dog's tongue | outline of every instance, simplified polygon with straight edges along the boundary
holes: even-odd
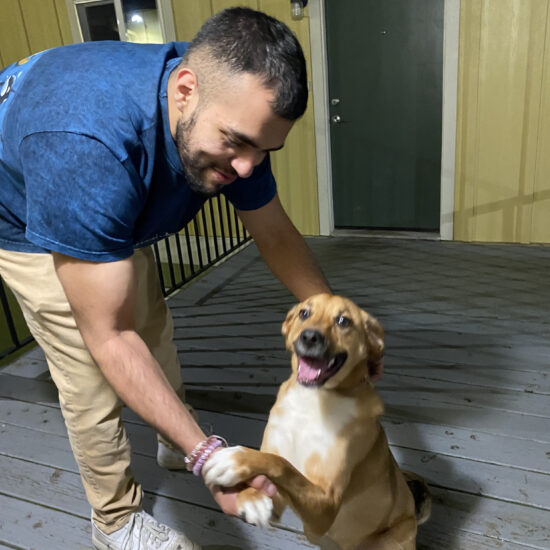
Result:
[[[322,374],[323,370],[327,368],[327,363],[324,359],[305,357],[299,357],[299,366],[297,378],[299,383],[311,383],[316,381]]]

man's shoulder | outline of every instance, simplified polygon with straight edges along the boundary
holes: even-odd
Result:
[[[138,44],[104,41],[82,43],[52,49],[39,54],[27,72],[19,72],[12,91],[13,112],[10,120],[18,129],[19,140],[32,133],[47,132],[73,132],[109,142],[110,135],[113,142],[130,141],[158,123],[159,112],[158,97],[161,82],[167,63],[178,56],[183,48],[180,43],[160,44]]]
[[[188,46],[186,42],[176,42],[153,44],[148,44],[105,40],[107,41],[95,41],[64,45],[40,53],[41,61],[49,70],[65,72],[70,68],[80,72],[94,72],[101,69],[107,71],[118,67],[120,62],[128,69],[147,69],[149,65],[154,66],[159,61],[181,56]],[[114,63],[115,66],[104,64],[109,62]],[[71,63],[66,67],[64,63]]]
[[[76,109],[88,110],[96,106],[108,110],[114,107],[113,103],[131,103],[148,94],[156,92],[166,64],[176,54],[171,44],[134,44],[125,42],[104,41],[100,42],[88,42],[60,47],[44,52],[29,73],[22,94],[26,96],[29,91],[40,90],[40,105],[53,106],[52,97],[59,102],[74,105]]]
[[[185,52],[188,46],[188,42],[175,42],[156,44],[147,44],[116,41],[95,41],[66,45],[51,49],[39,54],[41,60],[36,63],[36,71],[40,70],[41,74],[65,76],[71,80],[81,79],[85,81],[92,81],[98,76],[121,83],[132,82],[134,86],[139,86],[140,82],[134,79],[139,75],[148,76],[162,74],[165,64],[172,59],[181,57]]]

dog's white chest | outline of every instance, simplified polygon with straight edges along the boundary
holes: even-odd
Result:
[[[266,446],[286,458],[301,472],[305,474],[305,464],[310,457],[316,454],[323,461],[330,458],[330,454],[339,434],[357,415],[357,409],[355,399],[342,397],[330,392],[296,385],[291,388],[278,403],[278,414],[270,416],[268,425],[267,438],[265,442]]]

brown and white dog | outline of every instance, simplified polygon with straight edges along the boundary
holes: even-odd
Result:
[[[281,386],[266,427],[260,451],[239,447],[230,447],[214,453],[204,466],[203,473],[206,483],[233,486],[258,474],[265,474],[279,489],[273,500],[252,488],[243,489],[238,498],[239,513],[247,522],[266,526],[272,514],[279,517],[285,505],[289,504],[303,521],[304,531],[309,540],[325,548],[345,550],[414,550],[417,526],[429,516],[429,498],[425,484],[418,477],[409,479],[412,488],[419,489],[414,497],[403,474],[393,458],[379,420],[384,407],[369,379],[381,361],[384,349],[383,331],[377,320],[345,298],[321,293],[290,309],[282,328],[288,350],[292,353],[292,375]]]

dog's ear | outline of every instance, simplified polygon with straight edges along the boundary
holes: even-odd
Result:
[[[384,330],[376,318],[363,311],[364,327],[367,341],[368,351],[368,364],[369,378],[376,380],[381,376],[383,367],[383,358],[385,346],[384,339]]]
[[[290,327],[298,311],[300,304],[297,304],[291,308],[287,314],[285,321],[283,322],[281,330],[282,334],[285,338],[286,340],[286,337],[290,329]]]
[[[369,355],[373,355],[373,358],[379,359],[383,356],[384,350],[384,330],[376,318],[365,312],[365,327],[369,348]]]

